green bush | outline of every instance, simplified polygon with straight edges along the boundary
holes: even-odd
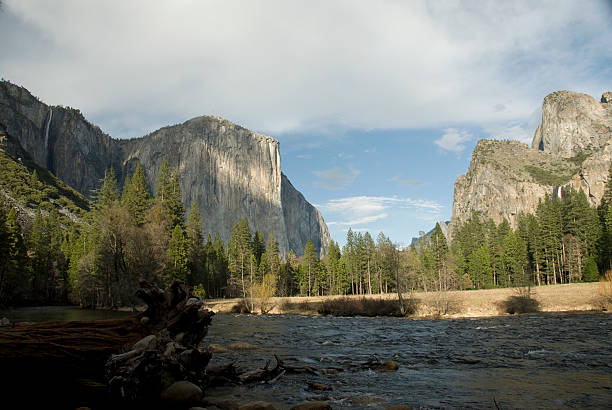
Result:
[[[594,282],[599,281],[600,277],[597,265],[593,257],[587,257],[584,264],[583,271],[583,280],[587,282]]]

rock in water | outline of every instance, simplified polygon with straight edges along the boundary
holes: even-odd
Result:
[[[56,106],[48,107],[23,88],[2,80],[0,84],[0,122],[7,137],[3,145],[7,154],[47,169],[81,193],[91,198],[111,164],[118,174],[120,183],[134,171],[137,162],[141,162],[150,189],[155,186],[158,171],[165,155],[171,169],[178,169],[183,204],[187,209],[193,201],[197,203],[208,233],[219,232],[223,241],[228,242],[234,222],[246,217],[252,230],[273,231],[281,253],[287,254],[292,248],[300,256],[308,239],[323,254],[332,240],[320,212],[303,198],[281,171],[279,142],[274,138],[246,129],[221,118],[208,116],[197,117],[182,124],[162,128],[142,138],[127,140],[115,140],[86,120],[78,110]]]
[[[387,360],[389,361],[386,361],[382,364],[381,369],[383,371],[397,371],[399,368],[399,366],[397,362],[392,360]]]
[[[187,406],[198,403],[202,396],[202,390],[194,384],[188,381],[180,381],[174,383],[162,392],[160,396],[161,400],[169,405],[182,406]]]

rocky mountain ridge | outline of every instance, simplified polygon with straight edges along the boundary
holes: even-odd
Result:
[[[149,187],[154,187],[160,165],[165,156],[171,167],[178,169],[183,203],[186,209],[196,200],[203,218],[205,234],[218,231],[227,243],[234,222],[246,216],[252,230],[261,230],[266,236],[269,231],[273,231],[281,253],[287,253],[292,249],[300,256],[307,241],[312,240],[320,254],[324,254],[331,240],[327,227],[319,211],[307,201],[291,184],[281,170],[279,143],[273,138],[251,131],[218,117],[206,116],[194,118],[181,124],[162,128],[144,137],[126,140],[113,139],[98,127],[88,122],[78,110],[58,106],[50,107],[40,101],[25,88],[3,81],[0,85],[0,127],[7,137],[3,149],[14,158],[28,157],[33,163],[50,171],[66,183],[90,198],[109,168],[113,166],[120,181],[133,172],[137,162],[143,166]]]
[[[600,103],[588,95],[565,91],[558,91],[547,96],[543,101],[541,125],[536,130],[531,147],[516,141],[480,140],[474,150],[468,171],[456,180],[450,231],[464,222],[476,211],[500,224],[505,217],[515,228],[519,212],[534,213],[539,200],[547,196],[563,195],[563,191],[571,187],[585,192],[592,206],[597,206],[601,200],[612,160],[612,92],[603,93]]]

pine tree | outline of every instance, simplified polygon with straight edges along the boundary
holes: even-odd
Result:
[[[253,272],[250,268],[252,252],[251,234],[247,219],[243,218],[240,222],[235,222],[230,236],[230,240],[228,248],[228,255],[229,269],[231,273],[230,284],[234,291],[234,294],[238,294],[246,299],[249,290],[252,283],[252,276]]]
[[[188,249],[188,242],[184,235],[182,227],[176,224],[172,232],[172,236],[168,246],[168,256],[170,263],[170,269],[172,277],[180,279],[189,283],[191,282],[189,266]]]
[[[297,293],[298,289],[297,288],[296,283],[299,283],[297,276],[298,271],[298,267],[297,258],[294,251],[290,250],[285,263],[281,263],[280,275],[278,283],[278,290],[279,296],[291,296]]]
[[[596,246],[600,239],[601,233],[601,229],[599,217],[595,209],[591,208],[586,195],[583,190],[577,192],[572,188],[565,196],[562,206],[564,227],[563,228],[564,233],[571,234],[579,239],[584,255],[591,255],[595,256],[597,252]]]
[[[342,256],[344,263],[350,282],[350,294],[357,294],[356,277],[356,273],[357,269],[356,264],[356,252],[355,235],[350,227],[347,233],[347,240],[342,252]]]
[[[546,274],[546,284],[558,283],[558,275],[560,268],[562,244],[562,237],[563,229],[561,203],[556,198],[552,200],[547,196],[544,201],[540,201],[536,211],[536,217],[538,221],[538,232],[535,234],[538,251],[542,253],[543,267],[542,271]]]
[[[146,215],[151,205],[151,198],[147,188],[143,170],[139,162],[138,162],[131,180],[127,177],[124,187],[122,201],[124,205],[138,226],[140,226],[144,224],[146,220]]]
[[[393,245],[390,238],[386,237],[381,231],[377,237],[376,256],[376,261],[375,265],[377,289],[378,293],[387,293],[390,287],[396,286],[399,258],[398,260],[397,250]]]
[[[367,284],[367,290],[368,294],[372,295],[372,274],[374,266],[374,260],[375,246],[374,241],[368,231],[363,235],[363,258],[364,260]]]
[[[7,215],[5,214],[4,205],[0,200],[0,305],[5,306],[10,303],[22,301],[28,297],[27,283],[28,261],[26,253],[26,249],[17,219],[15,208],[11,207]]]
[[[105,174],[102,186],[98,192],[96,203],[97,207],[109,206],[114,202],[119,200],[120,197],[117,180],[115,176],[115,172],[113,167],[111,166],[109,170]]]
[[[583,277],[585,281],[590,282],[595,282],[599,280],[600,276],[598,270],[597,265],[593,257],[587,257],[584,266],[584,270]]]
[[[35,300],[43,300],[45,296],[45,292],[47,287],[48,272],[47,270],[48,266],[47,262],[49,242],[46,239],[46,235],[43,218],[39,208],[29,232],[27,246],[32,252],[31,262],[32,268],[31,288],[32,295]]]
[[[311,296],[314,283],[318,267],[317,265],[319,261],[314,245],[309,239],[305,246],[304,251],[304,255],[302,264],[304,271],[304,283],[307,296]]]
[[[600,220],[600,224],[602,231],[598,248],[600,256],[600,263],[603,271],[612,270],[612,163],[611,161],[606,184],[604,190],[604,194],[602,198],[600,206],[598,208]]]
[[[469,272],[470,278],[477,289],[488,288],[493,287],[493,272],[491,264],[491,258],[489,249],[484,245],[474,251],[470,257]]]
[[[502,257],[504,270],[499,278],[499,285],[504,286],[520,285],[521,287],[528,280],[526,277],[527,255],[527,246],[518,233],[511,230],[503,237],[502,246]]]
[[[178,174],[178,170],[171,172],[166,158],[164,157],[162,164],[158,173],[156,188],[156,200],[162,207],[167,214],[171,231],[178,224],[183,225],[184,219],[184,208],[182,202],[182,196]]]
[[[326,257],[326,267],[328,272],[328,276],[331,282],[329,287],[331,294],[346,294],[350,288],[350,283],[346,274],[346,270],[341,262],[341,253],[339,245],[335,242],[332,241],[328,249]]]
[[[432,252],[434,273],[437,277],[437,286],[439,291],[447,290],[447,266],[448,246],[445,235],[443,233],[439,224],[437,224],[431,236],[430,241],[430,248]]]
[[[212,262],[212,242],[209,235],[208,242],[210,245],[209,249],[205,248],[202,235],[202,220],[197,203],[193,200],[191,207],[186,228],[186,237],[188,244],[188,255],[192,284],[205,284],[206,295],[211,295],[211,278],[209,264],[209,254]]]
[[[612,269],[612,205],[609,205],[606,211],[603,215],[603,224],[606,234],[602,235],[602,245],[601,247],[602,251],[601,253],[604,261],[603,265],[606,266],[606,269]]]
[[[274,234],[271,230],[268,235],[268,238],[266,243],[265,252],[269,269],[267,273],[274,275],[274,277],[278,278],[280,271],[280,266],[279,245],[275,238]]]
[[[262,232],[257,229],[253,236],[252,245],[252,252],[256,259],[258,265],[261,259],[262,254],[266,251],[266,248],[264,240],[264,236]]]
[[[224,242],[221,240],[219,232],[216,232],[214,240],[212,244],[214,258],[210,266],[212,266],[214,287],[217,297],[222,296],[222,291],[227,287],[228,281],[229,271]]]

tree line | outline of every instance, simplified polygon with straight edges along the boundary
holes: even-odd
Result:
[[[203,238],[203,222],[196,203],[192,203],[186,218],[177,172],[164,160],[159,170],[154,196],[149,193],[140,163],[132,175],[127,177],[121,190],[112,169],[107,172],[91,209],[80,224],[65,224],[54,209],[44,215],[39,211],[31,225],[22,232],[14,208],[0,207],[0,304],[74,303],[87,307],[107,307],[128,306],[138,303],[134,296],[139,280],[145,279],[163,286],[176,278],[183,280],[204,298],[241,297],[252,311],[254,300],[273,296],[356,295],[402,292],[413,290],[435,291],[565,283],[598,280],[601,273],[612,268],[612,165],[601,204],[596,208],[590,207],[585,192],[568,189],[561,198],[543,198],[534,214],[519,214],[516,230],[504,219],[499,225],[477,213],[454,230],[452,241],[448,241],[439,224],[432,232],[407,248],[400,248],[381,232],[373,239],[369,232],[348,231],[344,247],[333,241],[322,259],[311,242],[307,243],[300,258],[291,250],[288,255],[281,255],[273,233],[252,232],[246,218],[235,222],[227,245],[217,234]]]

